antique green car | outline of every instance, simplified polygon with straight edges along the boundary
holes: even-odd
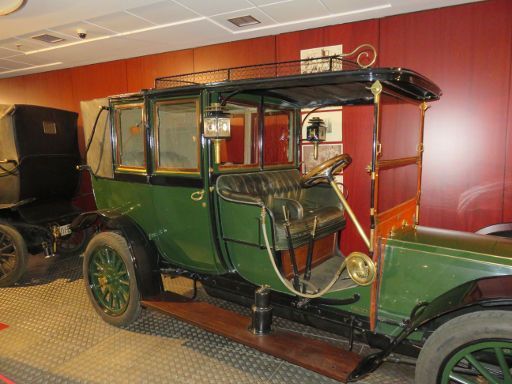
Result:
[[[157,79],[155,89],[82,103],[86,139],[90,144],[88,164],[81,167],[90,170],[98,211],[85,213],[73,222],[72,229],[93,225],[99,229],[85,250],[83,269],[86,288],[94,308],[106,322],[122,327],[136,321],[143,306],[156,309],[339,380],[356,380],[378,367],[394,351],[417,358],[416,383],[512,383],[512,241],[505,238],[429,228],[419,225],[424,124],[428,103],[438,100],[442,92],[432,81],[413,71],[399,68],[371,68],[372,48],[365,45],[350,58],[340,56],[317,59],[316,72],[303,74],[304,64],[299,61],[213,71]],[[343,108],[344,129],[366,130],[372,139],[357,153],[338,153],[301,173],[306,140],[312,143],[311,159],[320,156],[328,127],[313,113],[326,108]],[[350,351],[334,351],[332,346],[271,328],[272,313],[363,341],[382,351],[363,358]],[[208,294],[251,307],[252,319],[199,302],[162,294],[162,279],[164,275],[183,276],[201,282]],[[356,191],[349,182],[358,179],[367,183],[369,195]],[[352,162],[352,179],[342,183],[339,176]],[[340,250],[340,245],[352,250],[346,257]]]

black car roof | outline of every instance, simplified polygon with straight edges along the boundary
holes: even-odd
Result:
[[[374,101],[370,88],[375,81],[380,81],[385,90],[399,95],[405,98],[418,101],[433,101],[439,99],[442,91],[436,84],[424,76],[412,70],[401,68],[360,68],[356,63],[334,57],[323,58],[331,64],[326,71],[310,73],[301,73],[303,60],[281,63],[276,63],[199,72],[158,78],[155,82],[156,87],[138,94],[120,95],[113,99],[140,96],[144,94],[154,97],[197,92],[204,90],[220,93],[224,96],[237,94],[241,92],[276,97],[282,100],[284,104],[296,107],[314,107],[322,105],[347,105],[370,104]],[[333,59],[340,66],[333,69]],[[341,62],[345,68],[341,71]]]

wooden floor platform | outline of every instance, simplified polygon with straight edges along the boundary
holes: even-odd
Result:
[[[346,382],[348,377],[362,359],[360,355],[334,346],[321,340],[311,338],[295,333],[277,330],[268,335],[262,336],[255,335],[248,330],[251,320],[250,318],[231,311],[226,310],[205,302],[195,301],[184,302],[175,300],[171,301],[167,298],[161,298],[154,300],[147,300],[142,302],[142,306],[160,311],[173,317],[211,332],[225,337],[263,352],[277,357],[342,382]]]

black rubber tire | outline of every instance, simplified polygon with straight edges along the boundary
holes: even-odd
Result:
[[[489,339],[505,339],[512,340],[512,312],[495,310],[490,310],[471,313],[457,317],[447,322],[438,328],[427,340],[422,349],[417,361],[415,373],[415,384],[437,384],[439,378],[442,370],[448,358],[457,350],[461,347],[475,341]]]
[[[15,249],[15,267],[7,274],[0,275],[0,287],[5,287],[10,286],[17,282],[22,276],[26,270],[28,254],[27,245],[19,231],[10,225],[0,224],[0,238],[4,235],[12,242]]]
[[[103,320],[112,325],[120,327],[128,326],[140,317],[142,309],[140,303],[140,294],[138,289],[135,271],[130,250],[124,237],[114,232],[102,232],[95,235],[90,241],[84,253],[83,266],[83,275],[86,288],[87,294],[96,312],[101,316]],[[89,264],[93,253],[97,248],[106,246],[110,247],[120,256],[124,263],[128,272],[129,278],[129,300],[126,310],[120,315],[113,316],[105,312],[94,296],[91,287],[89,272]]]

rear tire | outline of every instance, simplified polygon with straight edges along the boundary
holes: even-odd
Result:
[[[426,342],[418,358],[415,374],[415,384],[442,384],[464,382],[450,379],[450,375],[458,375],[470,382],[487,382],[484,373],[474,367],[479,364],[482,371],[486,371],[497,382],[503,381],[503,374],[507,378],[504,383],[512,382],[510,371],[512,367],[512,312],[495,310],[475,312],[457,317],[447,322],[437,329],[434,333]],[[499,353],[505,360],[506,370],[499,363]],[[476,360],[475,364],[471,363],[471,359]]]
[[[23,275],[26,269],[28,253],[26,244],[21,234],[12,226],[4,224],[0,224],[0,287],[7,287],[17,282]]]
[[[92,304],[97,313],[108,323],[117,326],[127,326],[136,320],[141,315],[140,297],[131,252],[124,237],[114,232],[102,232],[94,236],[89,243],[84,253],[83,268],[83,275],[87,293]]]

